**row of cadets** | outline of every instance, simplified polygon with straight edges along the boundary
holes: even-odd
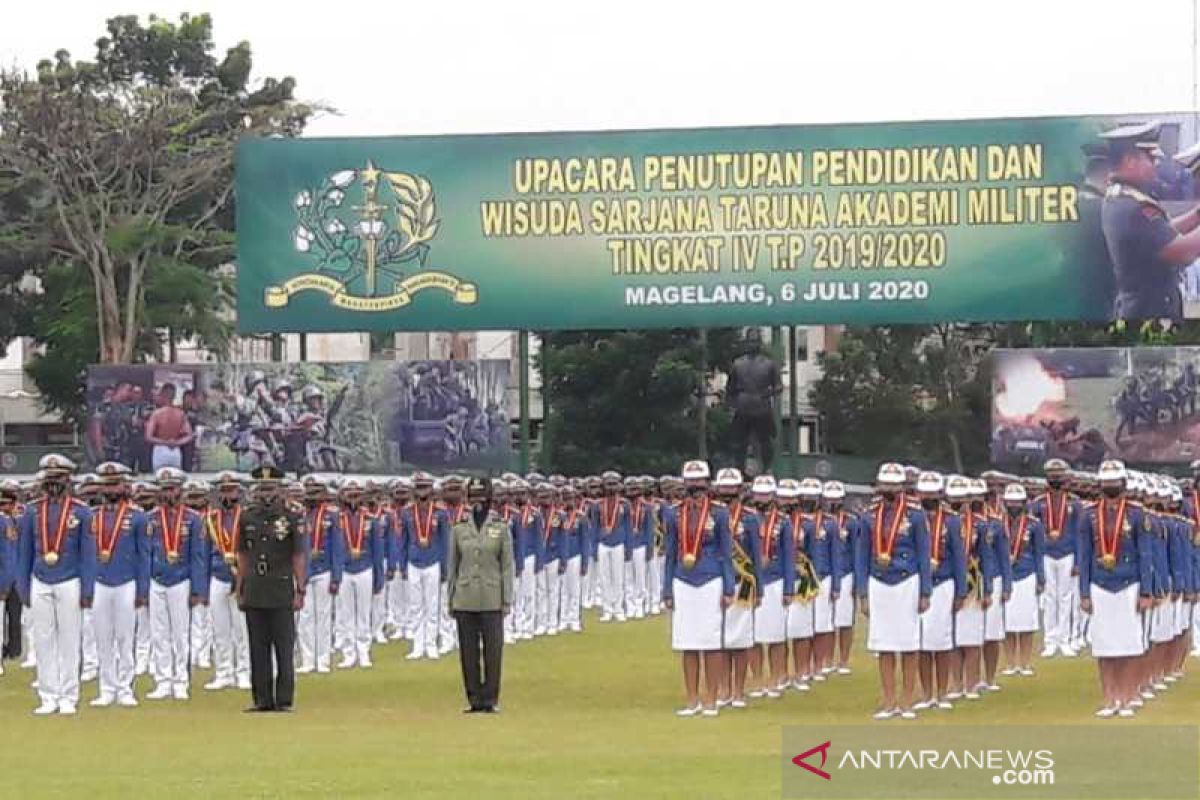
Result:
[[[208,602],[209,550],[204,535],[200,515],[184,504],[182,493],[186,474],[174,467],[162,467],[154,476],[159,489],[157,506],[146,522],[150,542],[150,586],[148,607],[150,628],[151,670],[156,686],[146,697],[152,700],[172,698],[179,700],[188,700],[190,685],[191,608]]]
[[[240,690],[250,690],[249,642],[245,615],[239,604],[236,591],[237,573],[237,555],[243,513],[241,480],[238,474],[231,471],[223,471],[216,476],[217,506],[206,511],[203,523],[210,551],[209,611],[214,670],[213,679],[203,688],[212,691],[235,687]]]
[[[1078,531],[1082,510],[1079,498],[1069,491],[1069,465],[1061,459],[1054,458],[1047,461],[1044,466],[1047,483],[1047,491],[1031,503],[1032,513],[1041,521],[1045,534],[1043,617],[1043,643],[1042,658],[1049,658],[1058,653],[1065,657],[1075,657],[1077,653],[1074,631],[1074,623],[1078,614],[1078,574],[1077,563]]]
[[[916,487],[928,532],[931,584],[928,607],[920,616],[920,651],[918,664],[922,699],[913,706],[915,711],[932,708],[950,709],[949,687],[955,652],[954,627],[955,615],[961,608],[967,594],[966,555],[960,517],[946,502],[949,487],[941,474],[926,471],[919,476]],[[966,497],[966,480],[956,476],[952,489],[956,498]]]
[[[382,595],[385,576],[385,546],[378,515],[372,512],[365,503],[363,479],[351,476],[342,479],[339,488],[339,525],[344,541],[342,579],[337,596],[335,646],[343,653],[338,668],[371,668],[372,618],[373,599]]]
[[[598,573],[596,587],[597,598],[601,607],[600,621],[625,621],[625,565],[629,555],[627,549],[630,534],[631,510],[628,501],[620,495],[621,481],[619,474],[614,471],[606,471],[601,475],[600,482],[602,494],[592,505],[591,513],[597,551],[596,566]]]
[[[389,556],[389,571],[398,571],[406,583],[409,602],[408,616],[411,621],[413,638],[408,660],[424,658],[436,660],[442,652],[450,651],[449,642],[439,647],[439,635],[442,630],[446,560],[449,526],[446,512],[433,499],[434,480],[428,473],[418,472],[412,477],[414,501],[400,510],[401,529],[399,536],[390,537],[389,544],[393,549]]]
[[[1143,617],[1153,604],[1153,524],[1140,505],[1125,496],[1127,472],[1123,463],[1111,459],[1101,464],[1098,475],[1102,496],[1094,505],[1085,508],[1079,535],[1080,576],[1079,587],[1083,610],[1090,613],[1091,653],[1097,661],[1104,704],[1096,715],[1102,718],[1133,716],[1139,700],[1137,661],[1146,650]]]
[[[333,636],[334,606],[342,581],[343,568],[346,558],[346,542],[340,526],[339,509],[330,496],[328,485],[317,475],[308,475],[303,478],[305,523],[309,532],[307,559],[306,601],[298,614],[297,639],[300,658],[297,673],[330,673]]]
[[[919,506],[911,506],[904,491],[906,477],[904,468],[899,464],[885,463],[880,468],[877,478],[879,494],[864,516],[862,530],[855,553],[855,591],[868,619],[867,648],[877,654],[883,700],[874,718],[885,719],[898,715],[905,719],[915,719],[914,700],[920,639],[920,615],[928,608],[932,587],[929,553],[930,541],[924,513]],[[897,696],[895,671],[897,659],[901,662],[902,688]]]
[[[678,715],[712,717],[718,714],[717,699],[721,677],[723,620],[725,611],[734,602],[735,584],[728,510],[709,498],[708,487],[711,474],[706,461],[689,461],[683,466],[682,476],[687,496],[667,519],[663,604],[672,614],[672,649],[681,653],[687,703]],[[704,674],[703,690],[700,683],[702,665]]]

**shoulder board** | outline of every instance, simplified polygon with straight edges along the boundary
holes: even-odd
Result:
[[[1097,501],[1090,499],[1081,500],[1082,506],[1086,509],[1091,509],[1095,507],[1097,503]]]
[[[88,504],[77,498],[73,497],[70,500],[73,507],[80,508],[90,508]]]
[[[715,498],[711,500],[711,505],[715,507],[722,508],[728,508],[728,505],[723,501]]]
[[[907,507],[911,509],[919,509],[922,507],[919,499],[914,498],[910,497],[906,497],[905,500]]]

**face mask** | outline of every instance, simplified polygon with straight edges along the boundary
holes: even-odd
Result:
[[[812,512],[816,510],[817,504],[815,500],[810,500],[806,499],[800,501],[800,506],[803,511],[808,512]]]
[[[706,488],[702,486],[691,486],[687,488],[687,495],[692,498],[698,498],[703,496],[706,492]]]
[[[45,492],[48,496],[55,497],[62,495],[65,491],[66,486],[65,482],[57,481],[49,481],[43,484]]]
[[[897,488],[891,487],[881,488],[879,491],[880,496],[885,499],[890,500],[896,496],[898,492]]]
[[[936,498],[923,498],[921,501],[922,508],[926,510],[936,510],[939,504],[939,500]]]
[[[1122,492],[1122,488],[1118,486],[1107,486],[1102,488],[1102,491],[1105,496],[1109,498],[1116,498],[1120,496]]]
[[[975,511],[983,511],[985,505],[983,500],[975,500],[970,503],[971,510]]]
[[[105,501],[110,504],[116,504],[120,502],[123,496],[123,494],[119,491],[112,492],[106,492],[103,496]]]
[[[1061,490],[1065,485],[1065,481],[1061,479],[1057,478],[1049,479],[1047,481],[1049,488],[1056,490]]]
[[[226,508],[231,508],[235,506],[237,502],[237,498],[230,496],[221,496],[221,502],[222,506]]]

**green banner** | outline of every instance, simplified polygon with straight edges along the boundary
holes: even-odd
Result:
[[[1090,172],[1100,135],[1130,118],[1075,117],[877,124],[610,132],[243,141],[237,159],[239,327],[242,332],[497,329],[544,329],[1112,318],[1114,288],[1101,217],[1108,174]],[[1194,197],[1190,174],[1169,158],[1184,142],[1185,117],[1163,115],[1157,184],[1144,187],[1146,203]],[[1183,307],[1193,306],[1182,272],[1175,278]]]

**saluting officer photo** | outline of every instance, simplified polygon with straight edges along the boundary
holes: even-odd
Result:
[[[304,606],[306,586],[306,546],[304,520],[286,505],[282,484],[283,472],[275,466],[266,465],[255,468],[250,474],[255,483],[251,501],[243,519],[237,550],[238,605],[245,612],[248,632],[253,703],[246,712],[293,711],[295,674],[294,663],[295,629],[294,612]]]

